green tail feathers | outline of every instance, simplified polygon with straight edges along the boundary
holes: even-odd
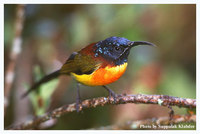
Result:
[[[32,85],[32,87],[22,95],[22,98],[26,97],[30,92],[37,89],[40,85],[49,81],[56,78],[60,75],[60,70],[58,70],[50,74],[45,76],[39,81]]]

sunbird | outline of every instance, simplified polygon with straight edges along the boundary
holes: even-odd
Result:
[[[60,69],[50,74],[45,76],[40,80],[34,84],[24,93],[22,97],[23,97],[27,96],[30,92],[38,88],[40,85],[49,81],[56,78],[61,75],[69,75],[73,77],[77,82],[77,87],[76,108],[77,112],[79,110],[79,106],[81,102],[80,97],[80,88],[79,83],[80,83],[87,86],[101,86],[105,88],[108,92],[109,94],[109,99],[114,98],[114,103],[117,95],[111,89],[106,86],[107,85],[114,82],[120,78],[124,73],[127,67],[128,63],[128,56],[130,52],[131,48],[132,48],[139,45],[146,45],[155,46],[154,44],[146,41],[131,41],[125,38],[121,37],[117,37],[113,36],[113,37],[106,38],[105,40],[99,41],[95,43],[92,43],[88,45],[79,51],[77,52],[73,52],[66,61]]]

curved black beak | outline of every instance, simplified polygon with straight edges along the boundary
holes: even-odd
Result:
[[[155,47],[156,47],[156,45],[152,43],[145,41],[133,41],[129,42],[128,46],[131,48],[135,46],[142,45],[149,45]]]

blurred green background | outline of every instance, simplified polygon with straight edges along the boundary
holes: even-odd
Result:
[[[18,59],[15,72],[16,78],[12,87],[11,98],[11,103],[8,108],[4,121],[4,126],[6,127],[13,123],[18,123],[33,118],[34,115],[40,115],[47,111],[54,109],[65,104],[69,104],[75,102],[76,94],[76,82],[71,77],[63,76],[42,86],[39,92],[33,93],[28,97],[22,100],[20,99],[20,95],[35,81],[47,74],[59,69],[71,53],[79,50],[88,44],[113,36],[117,36],[124,37],[133,41],[148,41],[157,45],[156,48],[145,46],[139,46],[132,49],[129,58],[129,65],[124,75],[116,82],[109,85],[116,93],[141,94],[159,94],[190,98],[196,98],[196,5],[174,5],[161,5],[157,4],[153,5],[149,4],[145,5],[140,4],[130,5],[115,5],[111,4],[103,5],[26,5],[25,10],[25,21],[22,36],[23,42],[22,47],[22,51]],[[155,105],[133,104],[125,104],[127,105],[107,106],[88,109],[80,113],[73,112],[65,115],[58,119],[57,123],[53,122],[53,125],[44,129],[86,129],[110,125],[117,123],[121,123],[127,120],[139,120],[156,117],[168,116],[169,109]],[[5,71],[10,60],[9,55],[14,35],[14,27],[15,21],[16,5],[9,5],[7,3],[4,7],[4,63]],[[108,96],[107,92],[101,87],[91,87],[81,86],[81,98],[83,100],[100,96]],[[175,114],[186,114],[188,109],[174,107]]]

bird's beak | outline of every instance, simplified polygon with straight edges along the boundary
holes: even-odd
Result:
[[[130,41],[128,45],[129,47],[130,48],[131,48],[135,46],[142,45],[148,45],[156,47],[156,45],[152,43],[145,41],[131,41],[131,43]]]

